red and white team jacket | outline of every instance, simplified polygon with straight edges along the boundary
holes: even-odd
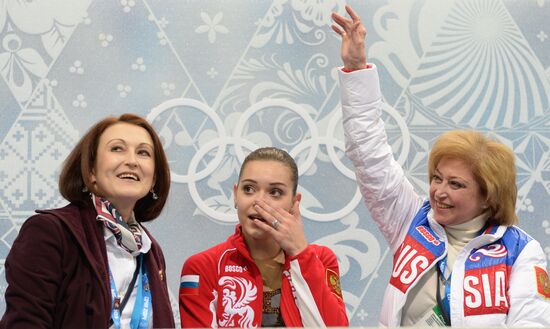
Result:
[[[233,327],[254,328],[261,327],[263,305],[263,284],[260,271],[251,257],[240,228],[237,224],[236,232],[225,241],[207,250],[194,255],[187,259],[182,268],[179,298],[181,324],[183,328],[217,327]],[[280,307],[283,320],[287,327],[309,327],[348,326],[348,320],[341,292],[339,270],[336,256],[329,248],[311,244],[305,250],[296,256],[286,258],[283,270]]]
[[[346,142],[346,153],[356,168],[357,181],[371,215],[387,241],[393,254],[393,270],[384,298],[380,318],[380,326],[396,327],[401,325],[402,313],[408,294],[423,275],[434,268],[447,252],[447,238],[444,228],[434,220],[429,203],[418,195],[393,156],[392,150],[388,143],[383,122],[380,117],[383,106],[376,66],[372,68],[348,73],[339,72],[342,97],[343,120]],[[450,308],[451,326],[456,327],[550,327],[550,282],[548,278],[546,257],[539,243],[516,226],[488,226],[482,234],[469,242],[457,256],[452,269]]]

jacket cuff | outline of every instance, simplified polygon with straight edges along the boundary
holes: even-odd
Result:
[[[340,85],[341,101],[343,106],[359,106],[375,102],[381,99],[381,93],[378,74],[376,65],[372,64],[372,69],[366,69],[358,70],[348,73],[344,72],[340,69],[338,72]]]
[[[344,67],[340,69],[342,70],[341,71],[348,73],[353,72],[358,70],[362,70],[360,69],[348,69]],[[374,65],[370,63],[366,63],[364,68],[362,69],[371,69],[373,66]]]
[[[308,246],[303,250],[299,253],[293,256],[286,256],[286,260],[289,261],[289,262],[298,258],[302,258],[308,254],[308,253],[312,252],[312,249],[310,244],[308,244]]]

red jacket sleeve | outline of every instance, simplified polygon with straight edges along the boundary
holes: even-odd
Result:
[[[349,324],[343,299],[340,284],[340,277],[337,259],[334,253],[328,248],[322,246],[310,245],[304,251],[290,259],[290,272],[293,284],[296,290],[296,304],[300,312],[304,327],[341,326],[348,326]]]
[[[190,257],[184,264],[181,273],[179,295],[179,303],[181,326],[183,328],[205,328],[214,327],[217,296],[215,296],[216,292],[216,284],[215,279],[216,263],[204,253],[200,253]]]

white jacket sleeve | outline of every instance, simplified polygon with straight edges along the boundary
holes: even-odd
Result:
[[[550,327],[550,289],[547,271],[547,264],[545,255],[539,243],[535,240],[531,240],[524,248],[514,264],[511,272],[508,291],[510,300],[510,306],[507,319],[507,327]]]
[[[384,124],[380,117],[382,109],[382,101],[377,70],[375,66],[371,69],[367,69],[346,73],[340,70],[339,74],[343,115],[343,121],[346,144],[346,153],[353,163],[356,170],[356,178],[368,209],[394,252],[406,232],[408,225],[422,205],[422,200],[414,190],[412,185],[405,176],[401,167],[394,158],[385,133]]]

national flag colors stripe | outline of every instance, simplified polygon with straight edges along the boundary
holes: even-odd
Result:
[[[180,294],[189,295],[198,295],[199,291],[199,284],[200,276],[198,275],[183,275],[180,279]]]

